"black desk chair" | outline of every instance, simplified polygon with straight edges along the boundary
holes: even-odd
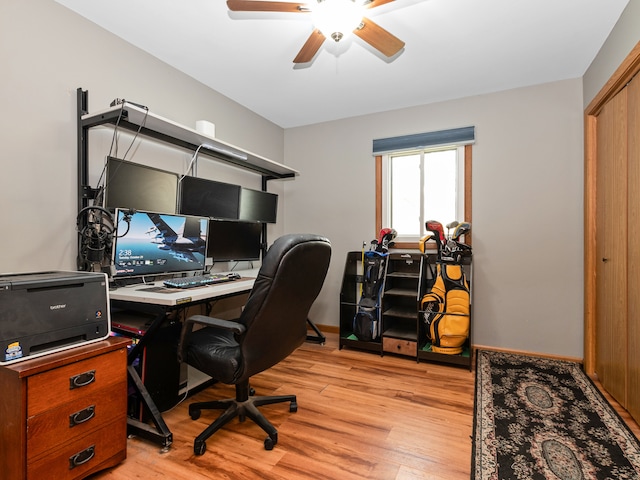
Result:
[[[253,390],[249,385],[250,377],[271,367],[288,356],[305,341],[307,333],[307,315],[321,289],[328,269],[331,253],[330,243],[325,237],[309,234],[293,234],[279,237],[267,252],[253,287],[240,318],[235,321],[228,321],[199,315],[193,316],[186,320],[180,339],[179,359],[223,383],[236,385],[236,399],[196,403],[189,405],[189,413],[192,419],[200,418],[201,409],[221,409],[225,411],[194,440],[194,453],[201,456],[206,450],[206,440],[236,416],[243,422],[247,416],[260,426],[268,435],[264,442],[265,449],[271,450],[277,442],[277,429],[258,411],[257,406],[290,401],[290,412],[297,411],[296,396],[253,396]],[[202,324],[206,327],[193,331],[193,324]]]

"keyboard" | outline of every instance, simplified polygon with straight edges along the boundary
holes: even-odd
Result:
[[[185,289],[232,281],[240,279],[240,275],[236,273],[231,273],[227,274],[213,274],[193,276],[174,278],[162,281],[165,287]]]

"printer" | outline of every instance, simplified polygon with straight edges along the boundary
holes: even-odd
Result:
[[[92,272],[48,271],[44,272],[9,274],[0,275],[0,365],[16,362],[55,352],[104,339],[110,335],[111,326],[108,293],[108,279],[105,273]]]

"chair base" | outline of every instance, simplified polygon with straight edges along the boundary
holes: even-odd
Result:
[[[236,398],[195,403],[189,404],[189,415],[194,421],[201,416],[201,410],[214,409],[225,410],[222,414],[198,436],[194,439],[194,453],[201,456],[206,450],[206,440],[237,416],[242,423],[248,417],[263,429],[269,435],[264,441],[265,450],[272,450],[278,440],[278,434],[276,429],[257,408],[264,405],[286,402],[290,402],[289,411],[293,413],[297,412],[297,401],[295,395],[272,396],[250,396],[248,385],[236,385]]]

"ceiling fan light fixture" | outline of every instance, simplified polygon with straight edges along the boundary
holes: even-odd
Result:
[[[318,0],[311,10],[313,25],[327,37],[329,37],[338,42],[347,36],[360,25],[364,14],[364,8],[362,0]]]

